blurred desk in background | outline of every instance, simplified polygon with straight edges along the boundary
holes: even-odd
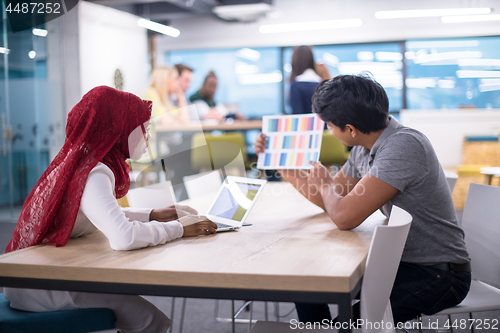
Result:
[[[211,122],[207,121],[203,121],[199,123],[193,123],[188,125],[176,126],[169,126],[159,125],[155,127],[157,133],[168,132],[196,132],[201,130],[205,132],[210,131],[234,131],[239,130],[243,131],[247,130],[260,129],[262,128],[262,120],[248,120],[238,121],[238,120],[231,123],[222,122],[218,123]]]

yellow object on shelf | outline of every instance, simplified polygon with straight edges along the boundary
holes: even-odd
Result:
[[[481,168],[488,167],[488,165],[478,164],[463,164],[458,167],[457,172],[459,176],[476,175],[481,175],[480,170]]]

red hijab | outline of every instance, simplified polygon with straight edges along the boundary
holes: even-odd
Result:
[[[106,86],[99,86],[89,91],[67,116],[66,139],[63,147],[33,188],[25,202],[16,228],[5,252],[9,252],[35,245],[42,244],[64,246],[70,238],[79,209],[81,199],[89,172],[101,161],[114,172],[116,197],[121,198],[128,192],[130,184],[129,169],[126,159],[130,157],[129,148],[129,134],[150,119],[152,103],[141,99],[133,94],[122,92]]]

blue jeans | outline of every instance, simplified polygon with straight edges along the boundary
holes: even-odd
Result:
[[[470,289],[471,275],[469,272],[453,272],[436,269],[416,264],[401,262],[396,277],[390,299],[395,323],[408,321],[422,314],[430,315],[458,304],[464,299]],[[296,308],[300,322],[320,322],[324,319],[331,320],[331,315],[327,304],[296,303]]]

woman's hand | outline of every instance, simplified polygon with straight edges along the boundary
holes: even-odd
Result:
[[[183,226],[184,230],[183,237],[187,237],[213,234],[215,233],[217,229],[217,225],[215,223],[208,220],[203,220],[205,221],[198,222],[187,226]]]
[[[267,138],[265,134],[263,133],[261,133],[257,138],[254,144],[255,150],[255,152],[257,155],[261,153],[266,149],[267,145]]]
[[[167,207],[159,209],[153,209],[150,215],[150,220],[154,220],[162,222],[166,222],[178,219],[179,218],[191,214],[197,215],[197,211],[189,206],[181,205],[172,205]]]

